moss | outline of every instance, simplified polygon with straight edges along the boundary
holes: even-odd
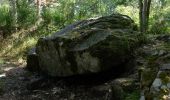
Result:
[[[155,78],[157,73],[153,70],[146,70],[142,72],[142,86],[147,87],[149,87],[152,83]]]
[[[166,83],[170,82],[170,77],[168,72],[162,72],[159,74],[159,78],[163,81],[161,82]]]
[[[169,91],[170,92],[168,88],[164,89],[161,89],[160,91],[160,95],[169,95]]]
[[[158,66],[159,67],[157,63],[155,62],[157,58],[153,57],[150,57],[148,60],[147,66],[145,67],[144,68],[142,72],[141,71],[142,82],[143,83],[141,83],[143,87],[150,87],[150,86],[155,78],[157,74],[158,70]]]
[[[112,96],[113,98],[111,99],[116,100],[124,100],[125,93],[121,86],[116,84],[115,83],[112,87]]]
[[[153,100],[153,97],[156,97],[151,93],[147,93],[149,92],[145,93],[145,96],[146,100]]]
[[[148,65],[148,67],[151,68],[158,67],[159,66],[157,62],[158,56],[151,56],[147,57],[149,67]]]
[[[132,57],[133,56],[132,54],[136,47],[138,47],[139,40],[139,34],[136,32],[134,32],[133,27],[134,23],[129,17],[122,15],[110,15],[112,16],[108,16],[93,20],[89,21],[87,20],[83,21],[78,24],[72,25],[67,27],[60,32],[58,33],[64,33],[60,35],[55,34],[50,37],[38,40],[37,49],[39,49],[39,53],[37,52],[39,56],[42,61],[41,63],[42,69],[52,71],[51,73],[57,73],[57,70],[60,70],[62,74],[68,71],[72,74],[71,72],[73,72],[73,74],[77,74],[76,70],[77,72],[80,63],[82,70],[87,69],[92,70],[89,68],[92,68],[93,72],[104,71],[109,70],[114,67],[114,66],[118,68],[118,69],[113,69],[117,72],[114,73],[118,73],[121,74],[119,72],[125,69],[123,65],[129,61]],[[88,53],[88,55],[83,55],[84,53]],[[88,65],[81,64],[82,62],[86,64]],[[118,66],[123,66],[119,69]],[[97,63],[99,62],[100,64],[96,64],[96,61]],[[78,58],[80,59],[76,60],[74,60]],[[95,68],[91,67],[97,66]],[[91,62],[95,62],[95,63],[91,63]],[[49,59],[46,58],[48,57]],[[85,67],[87,68],[82,68]],[[99,68],[102,67],[101,69]]]
[[[168,55],[170,54],[166,55],[162,57],[159,58],[159,61],[163,63],[169,63],[170,61],[170,55]]]
[[[161,89],[158,95],[157,93],[155,96],[156,97],[160,100],[167,100],[167,96],[169,95],[170,90],[167,88],[163,88],[165,89]]]
[[[130,92],[132,93],[127,93],[124,100],[139,100],[140,96],[140,92],[136,90],[137,91]]]

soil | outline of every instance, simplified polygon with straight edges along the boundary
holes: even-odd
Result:
[[[1,69],[0,78],[0,100],[114,100],[120,99],[123,94],[120,88],[113,89],[114,84],[114,79],[106,81],[99,83],[96,81],[89,80],[83,81],[83,80],[79,78],[74,78],[72,81],[72,78],[61,79],[59,78],[52,78],[40,75],[40,74],[28,72],[25,68],[25,64],[23,63],[17,63],[13,61],[5,60],[4,59],[4,63],[0,65]],[[116,93],[120,93],[118,97],[113,97],[114,90],[119,91],[121,91]],[[95,83],[93,84],[84,84],[84,82],[91,83]],[[93,81],[91,82],[86,82],[88,81]]]

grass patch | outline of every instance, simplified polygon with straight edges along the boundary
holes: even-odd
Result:
[[[5,39],[1,42],[0,43],[0,56],[3,57],[5,56],[12,59],[16,60],[21,59],[25,59],[27,53],[30,49],[31,48],[35,46],[39,38],[42,37],[49,35],[52,33],[56,33],[54,32],[58,31],[58,27],[53,28],[52,29],[50,25],[49,27],[47,26],[41,26],[37,27],[37,29],[33,28],[34,29],[21,30],[18,32],[14,33],[10,36]]]
[[[1,54],[0,55],[3,56],[7,56],[13,58],[19,58],[23,57],[23,56],[27,51],[27,50],[35,45],[38,39],[34,37],[29,37],[31,36],[27,37],[26,37],[22,39],[18,40],[17,39],[13,41],[6,41],[8,42],[3,45],[2,43],[2,45],[3,49],[0,50]]]

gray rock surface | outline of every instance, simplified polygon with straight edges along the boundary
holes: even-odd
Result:
[[[90,74],[102,72],[114,69],[113,73],[117,74],[126,69],[123,65],[124,64],[131,59],[133,51],[139,44],[139,34],[135,30],[136,26],[133,21],[127,16],[118,14],[114,14],[109,16],[103,17],[97,19],[85,20],[75,23],[54,34],[49,37],[44,38],[40,38],[36,46],[36,52],[38,56],[39,67],[42,72],[51,76],[59,76],[63,77],[81,74]]]
[[[164,65],[160,66],[161,70],[170,70],[170,63],[166,64],[162,64]]]
[[[167,83],[167,87],[170,88],[170,83]]]
[[[160,87],[162,84],[162,83],[161,79],[157,78],[156,78],[153,83],[152,86],[156,88],[156,87]]]
[[[39,66],[38,56],[36,52],[36,48],[32,48],[28,53],[27,58],[27,69],[31,71],[38,71],[40,69]]]

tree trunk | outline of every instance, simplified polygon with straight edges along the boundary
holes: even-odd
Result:
[[[139,0],[139,14],[140,26],[140,30],[143,34],[144,33],[148,30],[149,16],[150,10],[151,0]]]
[[[146,19],[146,28],[148,31],[149,21],[149,16],[150,10],[151,0],[147,0],[149,1],[146,3],[148,3],[147,6]]]
[[[147,23],[147,19],[146,15],[147,11],[147,0],[144,0],[143,3],[142,17],[143,24],[142,31],[143,32],[145,33],[147,29],[146,30]]]
[[[143,8],[143,4],[142,0],[139,0],[139,18],[140,28],[140,32],[144,31],[143,30],[143,18],[142,17],[143,13],[142,12]]]

